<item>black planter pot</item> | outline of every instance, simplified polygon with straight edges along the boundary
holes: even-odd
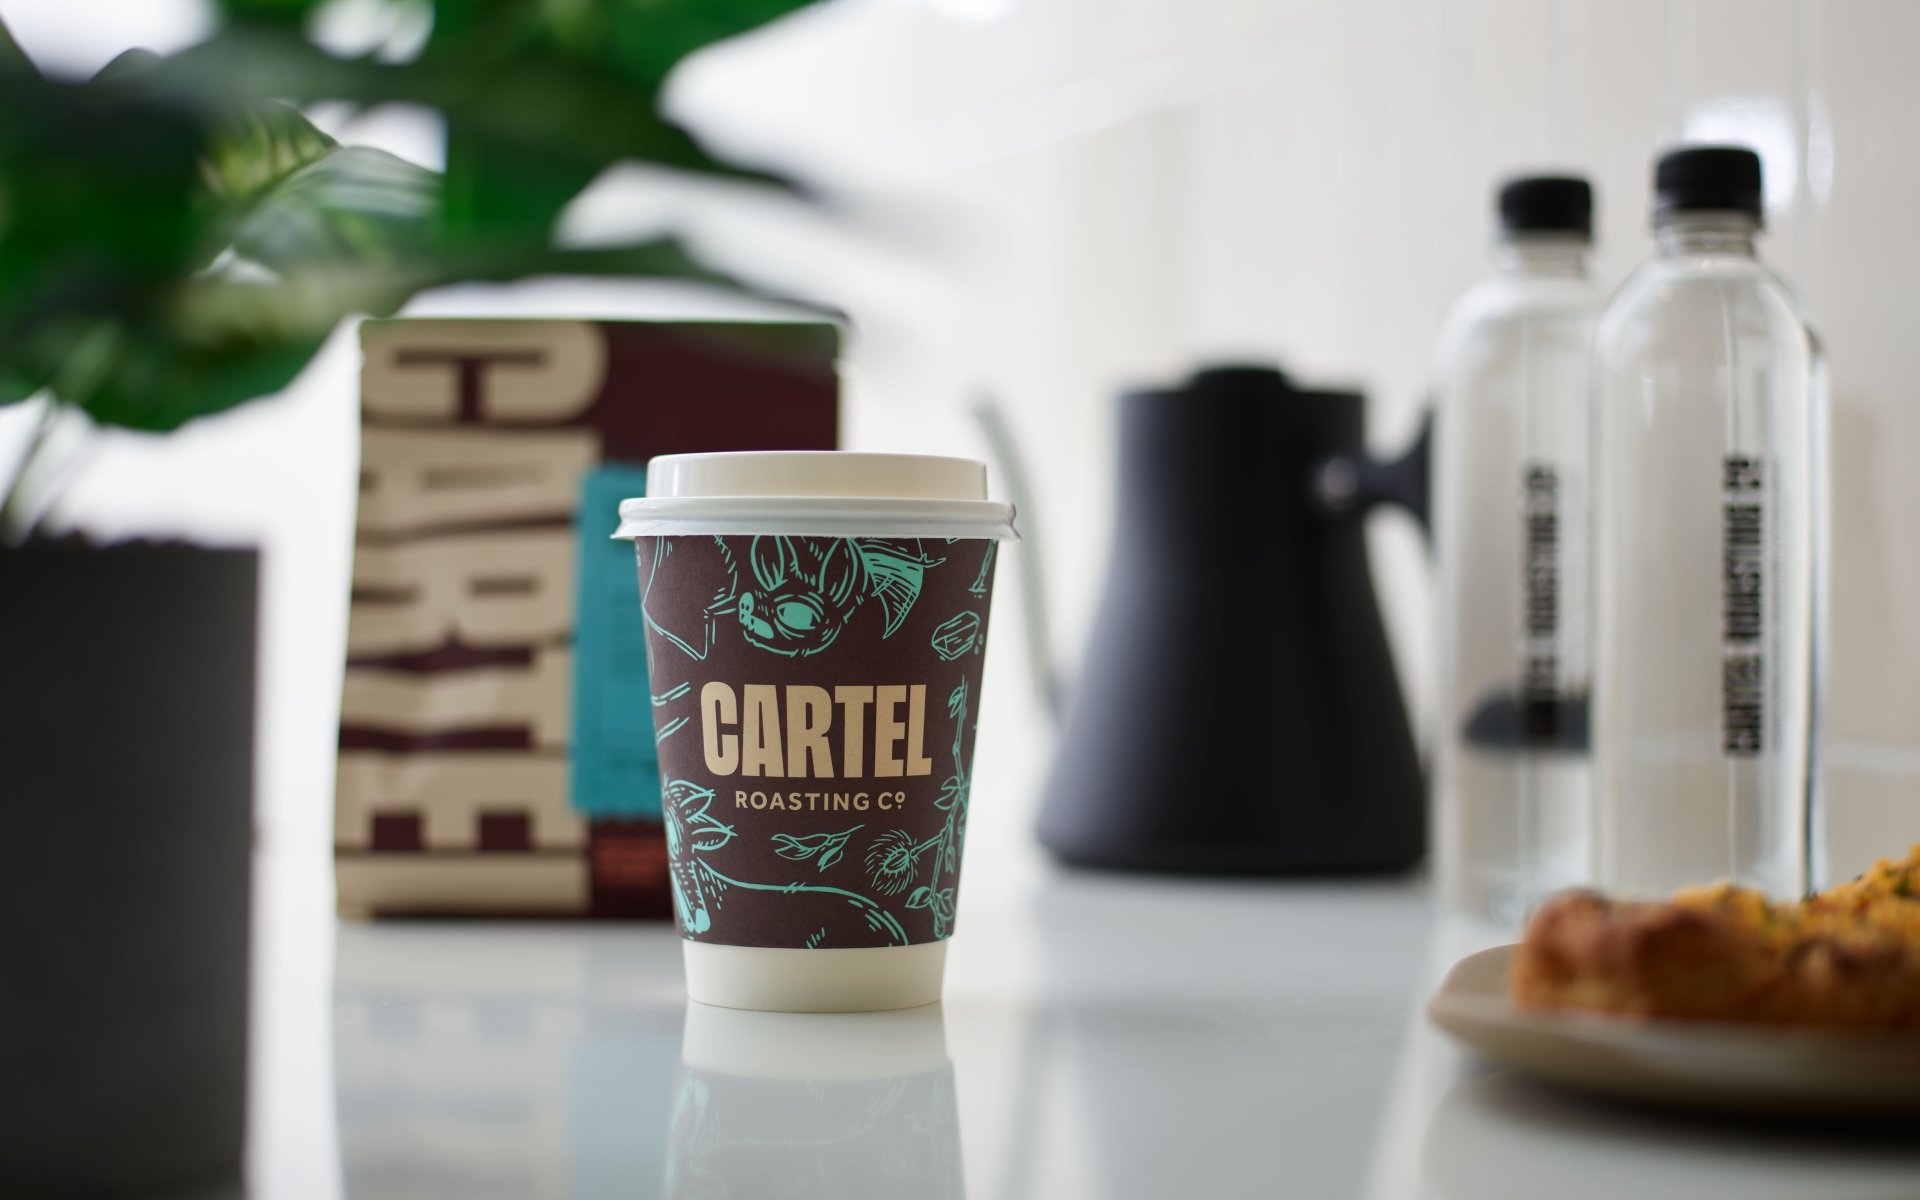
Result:
[[[244,1135],[257,554],[145,543],[100,549],[60,542],[0,551],[0,1194],[13,1199],[223,1187],[239,1179]]]

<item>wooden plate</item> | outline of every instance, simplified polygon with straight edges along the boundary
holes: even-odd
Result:
[[[1835,1113],[1920,1110],[1920,1036],[1870,1035],[1713,1022],[1626,1018],[1601,1014],[1528,1012],[1513,1008],[1506,995],[1506,972],[1515,947],[1505,946],[1470,955],[1456,964],[1429,1003],[1428,1016],[1441,1029],[1494,1062],[1577,1089],[1661,1105],[1740,1111]]]

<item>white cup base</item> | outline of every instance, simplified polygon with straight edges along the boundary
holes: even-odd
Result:
[[[816,949],[735,946],[683,941],[688,994],[692,1001],[726,1008],[786,1012],[868,1012],[920,1007],[940,1000],[947,943],[943,940],[902,947]]]

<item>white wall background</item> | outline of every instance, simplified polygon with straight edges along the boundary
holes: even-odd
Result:
[[[1579,168],[1596,179],[1600,209],[1599,276],[1613,284],[1646,253],[1646,179],[1655,149],[1686,137],[1746,140],[1766,158],[1771,231],[1763,251],[1801,290],[1831,351],[1836,428],[1836,654],[1829,795],[1838,874],[1920,838],[1920,604],[1920,548],[1901,536],[1904,517],[1920,509],[1920,408],[1907,400],[1920,349],[1905,327],[1920,237],[1907,213],[1920,177],[1920,92],[1908,56],[1920,39],[1920,4],[1879,0],[837,0],[698,60],[678,78],[675,101],[690,122],[736,152],[812,171],[843,197],[848,223],[786,220],[661,197],[655,181],[619,174],[578,204],[568,228],[582,238],[677,217],[738,266],[843,302],[861,329],[848,361],[848,445],[986,453],[966,410],[982,394],[1004,404],[1037,471],[1028,524],[1051,579],[1053,636],[1071,680],[1112,532],[1112,398],[1123,384],[1172,379],[1201,359],[1274,357],[1304,379],[1361,384],[1370,394],[1375,446],[1396,448],[1416,426],[1432,341],[1448,304],[1483,270],[1490,189],[1505,174],[1542,167]],[[120,533],[190,529],[269,547],[262,818],[270,841],[322,868],[353,459],[352,352],[338,342],[288,396],[201,424],[170,442],[104,437],[62,511],[73,522]],[[1030,634],[1003,590],[986,718],[971,882],[977,890],[1031,878],[1038,865],[1027,839],[1052,729],[1022,670]],[[88,72],[131,44],[166,50],[202,35],[209,17],[201,0],[0,0],[0,13],[45,67]],[[1411,696],[1424,697],[1430,675],[1426,553],[1412,525],[1390,514],[1375,522],[1375,566]],[[648,311],[642,290],[549,286],[433,300],[440,310],[595,313]],[[434,166],[440,150],[431,120],[382,111],[344,128]],[[338,45],[368,45],[393,26],[381,0],[338,0],[327,25]],[[1020,583],[1021,555],[1013,554],[1002,588]]]
[[[1611,285],[1645,254],[1646,177],[1654,150],[1685,137],[1746,140],[1766,157],[1771,233],[1763,250],[1801,290],[1831,351],[1836,422],[1836,657],[1830,789],[1838,873],[1920,837],[1920,605],[1920,550],[1901,537],[1903,516],[1920,509],[1920,472],[1902,469],[1920,445],[1920,409],[1906,400],[1920,351],[1904,322],[1920,239],[1906,211],[1920,175],[1920,85],[1909,74],[1920,6],[1896,0],[837,0],[697,61],[679,79],[675,100],[691,122],[739,153],[792,164],[828,180],[866,232],[696,207],[706,241],[743,267],[844,301],[861,328],[848,364],[849,445],[986,452],[965,410],[983,393],[1005,405],[1038,471],[1029,523],[1051,576],[1053,634],[1071,675],[1112,532],[1111,399],[1123,384],[1173,378],[1201,359],[1246,355],[1276,358],[1304,378],[1365,386],[1378,448],[1397,447],[1416,425],[1432,340],[1447,306],[1483,269],[1489,190],[1504,174],[1546,166],[1586,170],[1599,186],[1601,278]],[[266,798],[273,821],[323,843],[329,712],[352,455],[351,354],[337,346],[288,397],[207,422],[169,443],[107,438],[63,510],[72,521],[113,530],[192,528],[270,546]],[[131,44],[170,49],[204,33],[209,15],[198,0],[0,0],[0,13],[45,67],[88,72]],[[1020,864],[1050,729],[1020,670],[1028,634],[1002,593],[983,769],[1003,818],[983,811],[975,837]],[[1413,528],[1390,514],[1375,525],[1376,567],[1411,695],[1423,696],[1429,675],[1426,555]],[[690,212],[628,176],[607,180],[572,215],[579,237]],[[639,292],[559,286],[456,301],[472,310],[592,312],[643,310]],[[345,129],[432,164],[440,152],[431,121],[386,111]],[[390,25],[380,0],[339,0],[327,26],[340,45],[368,44]]]
[[[685,107],[740,149],[823,164],[861,193],[925,195],[972,222],[943,273],[953,292],[917,333],[939,344],[896,355],[872,336],[857,394],[855,439],[927,447],[950,444],[951,428],[925,419],[987,385],[1009,405],[1031,453],[1047,455],[1031,526],[1043,534],[1061,643],[1075,652],[1099,584],[1111,505],[1111,397],[1123,383],[1172,377],[1204,357],[1273,356],[1304,377],[1361,383],[1373,399],[1372,439],[1382,451],[1401,444],[1417,423],[1433,338],[1448,304],[1483,270],[1491,187],[1504,175],[1542,167],[1577,168],[1596,180],[1600,210],[1598,274],[1611,287],[1647,253],[1647,181],[1654,152],[1681,139],[1745,141],[1766,160],[1770,231],[1762,252],[1799,288],[1831,353],[1836,453],[1835,656],[1829,786],[1834,873],[1847,874],[1920,838],[1920,604],[1920,548],[1902,535],[1906,516],[1920,510],[1920,411],[1909,398],[1920,350],[1905,321],[1920,242],[1907,210],[1920,176],[1920,84],[1911,71],[1920,7],[1897,0],[1039,0],[865,0],[832,7],[701,62],[683,78]],[[1429,674],[1427,563],[1416,532],[1388,516],[1374,530],[1378,577],[1411,691],[1424,696]],[[1027,710],[992,727],[1022,737],[1038,716]],[[1030,804],[1031,780],[1005,803]]]

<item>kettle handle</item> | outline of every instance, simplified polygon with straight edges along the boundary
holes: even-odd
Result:
[[[1322,511],[1332,515],[1362,513],[1381,504],[1396,504],[1415,518],[1431,542],[1430,485],[1434,407],[1427,406],[1415,438],[1396,459],[1376,459],[1366,454],[1336,455],[1323,460],[1309,476],[1313,500]]]
[[[981,392],[972,406],[972,415],[987,443],[989,454],[1016,512],[1025,516],[1021,537],[1024,544],[1017,576],[1026,628],[1030,675],[1039,700],[1058,727],[1064,712],[1062,687],[1051,646],[1043,557],[1036,543],[1030,482],[1024,459],[1001,405],[992,393]]]

